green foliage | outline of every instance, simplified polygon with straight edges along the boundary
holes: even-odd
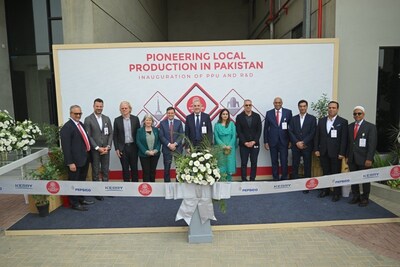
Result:
[[[59,141],[60,135],[59,133],[60,129],[61,128],[53,124],[49,124],[45,123],[41,126],[42,135],[44,136],[45,140],[45,142],[50,149],[55,147],[59,147]]]
[[[311,103],[311,107],[314,112],[316,112],[317,118],[319,119],[324,117],[327,116],[328,107],[328,103],[330,102],[329,98],[328,98],[326,93],[324,93],[318,100],[318,101],[314,103],[314,102]]]
[[[46,162],[48,163],[43,164],[38,168],[30,173],[29,177],[33,180],[58,180],[60,176],[60,174],[57,167],[52,164],[51,162]],[[49,203],[48,197],[50,196],[46,195],[32,195],[32,197],[35,201],[36,205],[39,206],[44,205]]]

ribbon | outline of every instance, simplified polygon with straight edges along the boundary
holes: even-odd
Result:
[[[183,199],[176,216],[176,221],[184,219],[187,224],[190,225],[192,217],[197,207],[199,213],[202,224],[203,224],[208,220],[216,220],[213,206],[212,199],[219,199],[230,198],[230,193],[231,183],[216,183],[212,186],[206,185],[189,184],[185,183],[181,184],[177,183],[167,183],[165,186],[166,199]]]

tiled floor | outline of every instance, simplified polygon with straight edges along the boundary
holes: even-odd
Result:
[[[290,228],[259,230],[229,231],[215,231],[212,244],[187,244],[187,233],[151,233],[129,234],[87,235],[15,236],[5,236],[3,232],[0,236],[0,266],[367,266],[400,266],[400,223],[389,223],[385,224],[372,224],[303,228]],[[23,196],[17,195],[0,195],[0,227],[4,229],[23,216],[27,210]],[[390,203],[372,196],[372,199],[400,216],[400,203]]]

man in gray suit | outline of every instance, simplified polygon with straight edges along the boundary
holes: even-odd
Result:
[[[109,179],[108,175],[109,171],[110,153],[113,137],[113,133],[110,118],[102,114],[104,104],[102,99],[98,98],[94,100],[93,108],[94,112],[84,119],[84,125],[85,129],[88,134],[89,140],[91,145],[92,167],[92,181],[100,181],[99,173],[101,169],[102,175],[102,181],[108,181]],[[101,200],[105,199],[101,196],[97,196],[96,199]]]
[[[353,110],[353,116],[355,121],[348,126],[348,142],[347,161],[350,171],[356,171],[371,168],[377,145],[377,131],[375,125],[364,120],[365,110],[362,106],[356,106]],[[362,183],[363,193],[364,194],[360,195],[360,189],[358,184],[354,184],[351,186],[353,197],[349,204],[357,204],[361,207],[366,207],[369,203],[370,183]]]

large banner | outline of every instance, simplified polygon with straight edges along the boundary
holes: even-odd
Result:
[[[283,100],[283,106],[292,110],[294,115],[298,113],[297,102],[301,99],[306,99],[310,104],[317,101],[324,93],[330,98],[336,99],[337,89],[338,41],[334,39],[311,40],[306,40],[197,42],[179,43],[138,43],[75,45],[57,45],[53,46],[57,91],[58,111],[60,124],[66,122],[69,117],[69,106],[76,104],[80,105],[84,113],[82,120],[93,112],[93,100],[98,97],[104,100],[104,114],[113,119],[120,115],[119,108],[120,101],[129,101],[133,107],[132,114],[137,115],[141,121],[146,113],[151,114],[157,123],[164,119],[167,107],[172,106],[176,108],[178,118],[185,122],[185,116],[190,113],[193,99],[200,99],[203,105],[203,111],[209,113],[215,124],[221,109],[226,108],[230,111],[233,122],[239,113],[243,111],[243,101],[250,98],[253,102],[253,111],[259,113],[263,121],[266,111],[273,108],[273,99],[279,95]],[[271,165],[269,152],[261,149],[258,162],[259,175],[269,175]],[[110,169],[117,172],[121,169],[119,162],[113,152]],[[162,159],[160,159],[158,169],[162,169]],[[237,155],[238,165],[241,158]],[[308,112],[313,113],[310,107]]]

